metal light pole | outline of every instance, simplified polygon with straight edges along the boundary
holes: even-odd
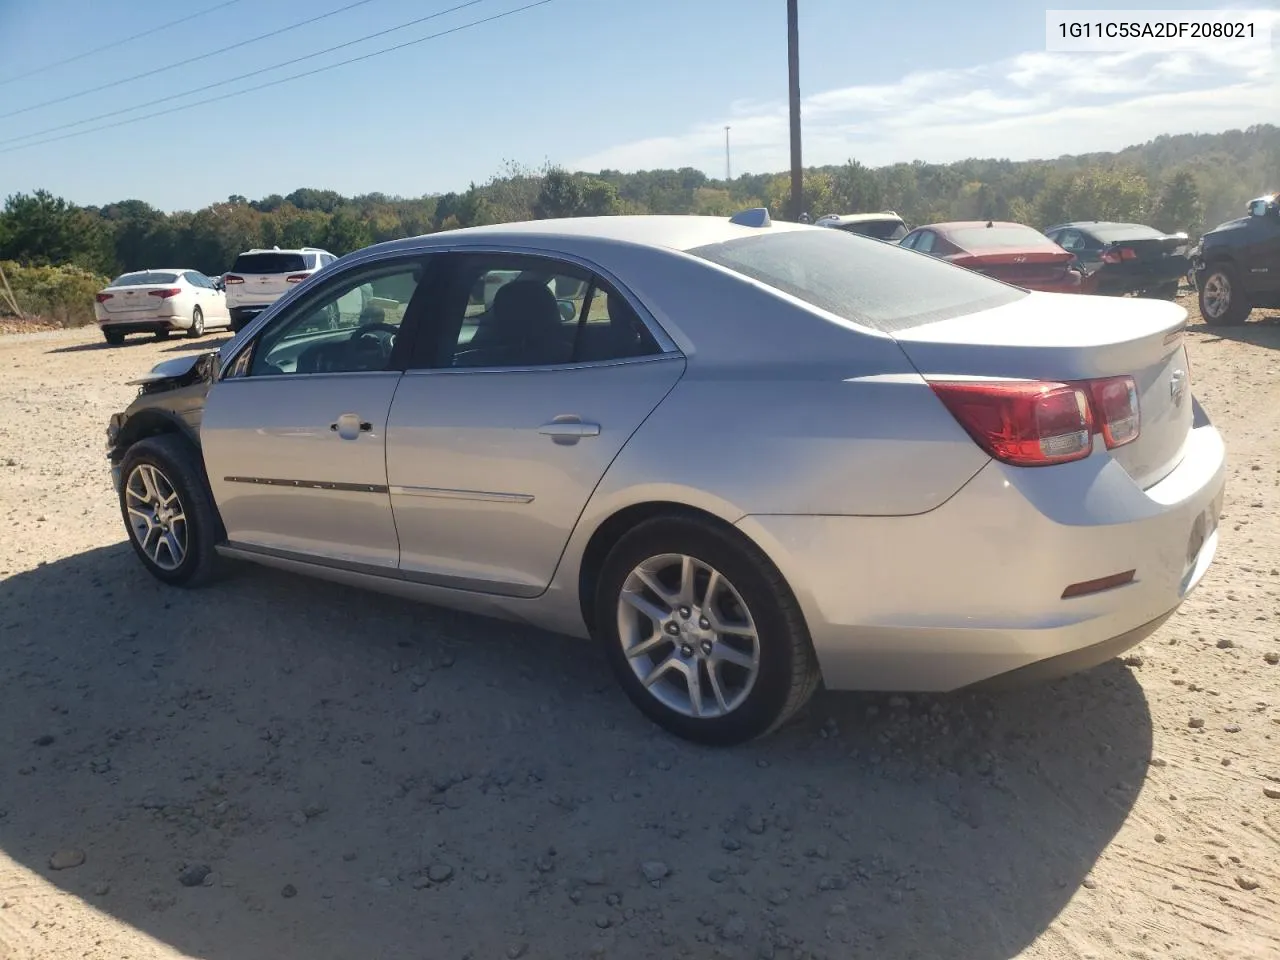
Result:
[[[731,165],[730,142],[730,126],[726,125],[724,129],[725,131],[725,154],[726,186],[731,180]]]
[[[787,0],[790,121],[791,186],[791,220],[798,220],[803,210],[803,174],[801,150],[800,103],[798,37],[798,0]]]

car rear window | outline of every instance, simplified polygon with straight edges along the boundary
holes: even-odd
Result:
[[[125,274],[112,281],[111,286],[117,287],[124,286],[168,284],[176,282],[178,274],[162,272],[144,272]]]
[[[864,235],[885,241],[894,241],[899,240],[906,236],[908,232],[902,221],[890,220],[881,221],[868,221],[854,222],[837,226],[837,228],[846,232]]]
[[[1023,250],[1042,248],[1047,249],[1055,246],[1047,237],[1032,228],[1019,226],[999,226],[995,227],[970,227],[946,229],[945,237],[959,247],[966,250],[1018,249]]]
[[[820,229],[769,233],[696,248],[687,252],[781,291],[842,318],[889,333],[1009,303],[1027,296],[1027,292],[928,256],[838,230]]]
[[[233,273],[266,274],[301,272],[308,270],[303,255],[295,253],[266,252],[264,253],[246,253],[237,257],[232,268]]]
[[[1128,240],[1161,239],[1166,235],[1150,227],[1142,225],[1126,224],[1113,224],[1090,228],[1089,232],[1093,234],[1097,239],[1105,243]]]

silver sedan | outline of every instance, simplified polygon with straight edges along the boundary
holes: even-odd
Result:
[[[1225,471],[1224,443],[1190,392],[1182,309],[1170,303],[1032,293],[898,247],[832,230],[775,222],[759,210],[734,218],[626,217],[538,222],[455,231],[378,245],[348,256],[292,291],[215,354],[166,362],[140,381],[140,397],[109,424],[109,452],[128,535],[144,565],[161,581],[190,586],[210,578],[220,557],[237,558],[577,635],[603,644],[624,691],[646,715],[678,736],[727,745],[771,732],[804,704],[816,687],[927,692],[1060,674],[1100,663],[1152,633],[1198,583],[1214,556]]]

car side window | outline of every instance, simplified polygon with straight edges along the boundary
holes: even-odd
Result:
[[[458,255],[442,284],[441,296],[432,300],[434,335],[412,365],[424,368],[520,368],[632,358],[662,352],[633,307],[604,281],[576,265],[537,257],[494,255]]]
[[[200,275],[192,271],[188,271],[183,274],[184,279],[193,286],[199,288],[204,287],[204,284]]]
[[[1057,233],[1056,236],[1051,235],[1050,239],[1069,252],[1077,253],[1084,249],[1084,243],[1082,235],[1077,230],[1064,230]]]
[[[930,231],[922,231],[918,236],[913,248],[919,252],[932,253],[935,243],[935,234]]]
[[[910,249],[914,249],[915,244],[920,236],[919,232],[911,232],[900,241],[899,246]]]
[[[357,268],[343,274],[277,315],[257,337],[247,369],[247,376],[381,371],[389,369],[393,350],[402,323],[419,288],[424,265],[418,260]]]

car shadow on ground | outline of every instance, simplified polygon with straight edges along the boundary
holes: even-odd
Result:
[[[146,345],[155,345],[158,341],[153,336],[134,336],[126,338],[121,344],[111,344],[102,339],[86,343],[81,343],[53,348],[47,351],[48,354],[63,354],[98,351],[105,351],[124,349]],[[175,341],[180,337],[182,345],[194,348],[202,344],[203,340],[190,340],[181,334],[176,334],[167,339]]]
[[[1243,324],[1236,326],[1211,326],[1200,324],[1189,327],[1189,331],[1200,335],[1204,342],[1213,342],[1217,340],[1229,340],[1272,349],[1280,349],[1280,312],[1272,312],[1261,315],[1256,313]]]
[[[557,958],[709,956],[723,944],[733,956],[1006,959],[1043,934],[1070,897],[1096,895],[1080,886],[1138,798],[1150,759],[1151,721],[1141,687],[1118,661],[1054,684],[996,696],[891,697],[820,694],[803,717],[764,741],[728,751],[699,748],[667,737],[639,716],[617,690],[598,651],[587,643],[245,566],[200,592],[164,588],[145,574],[127,546],[119,543],[0,580],[0,668],[6,736],[0,744],[0,846],[9,856],[100,909],[190,955],[213,960],[517,956]],[[70,847],[84,851],[84,865],[53,872],[49,856]]]

